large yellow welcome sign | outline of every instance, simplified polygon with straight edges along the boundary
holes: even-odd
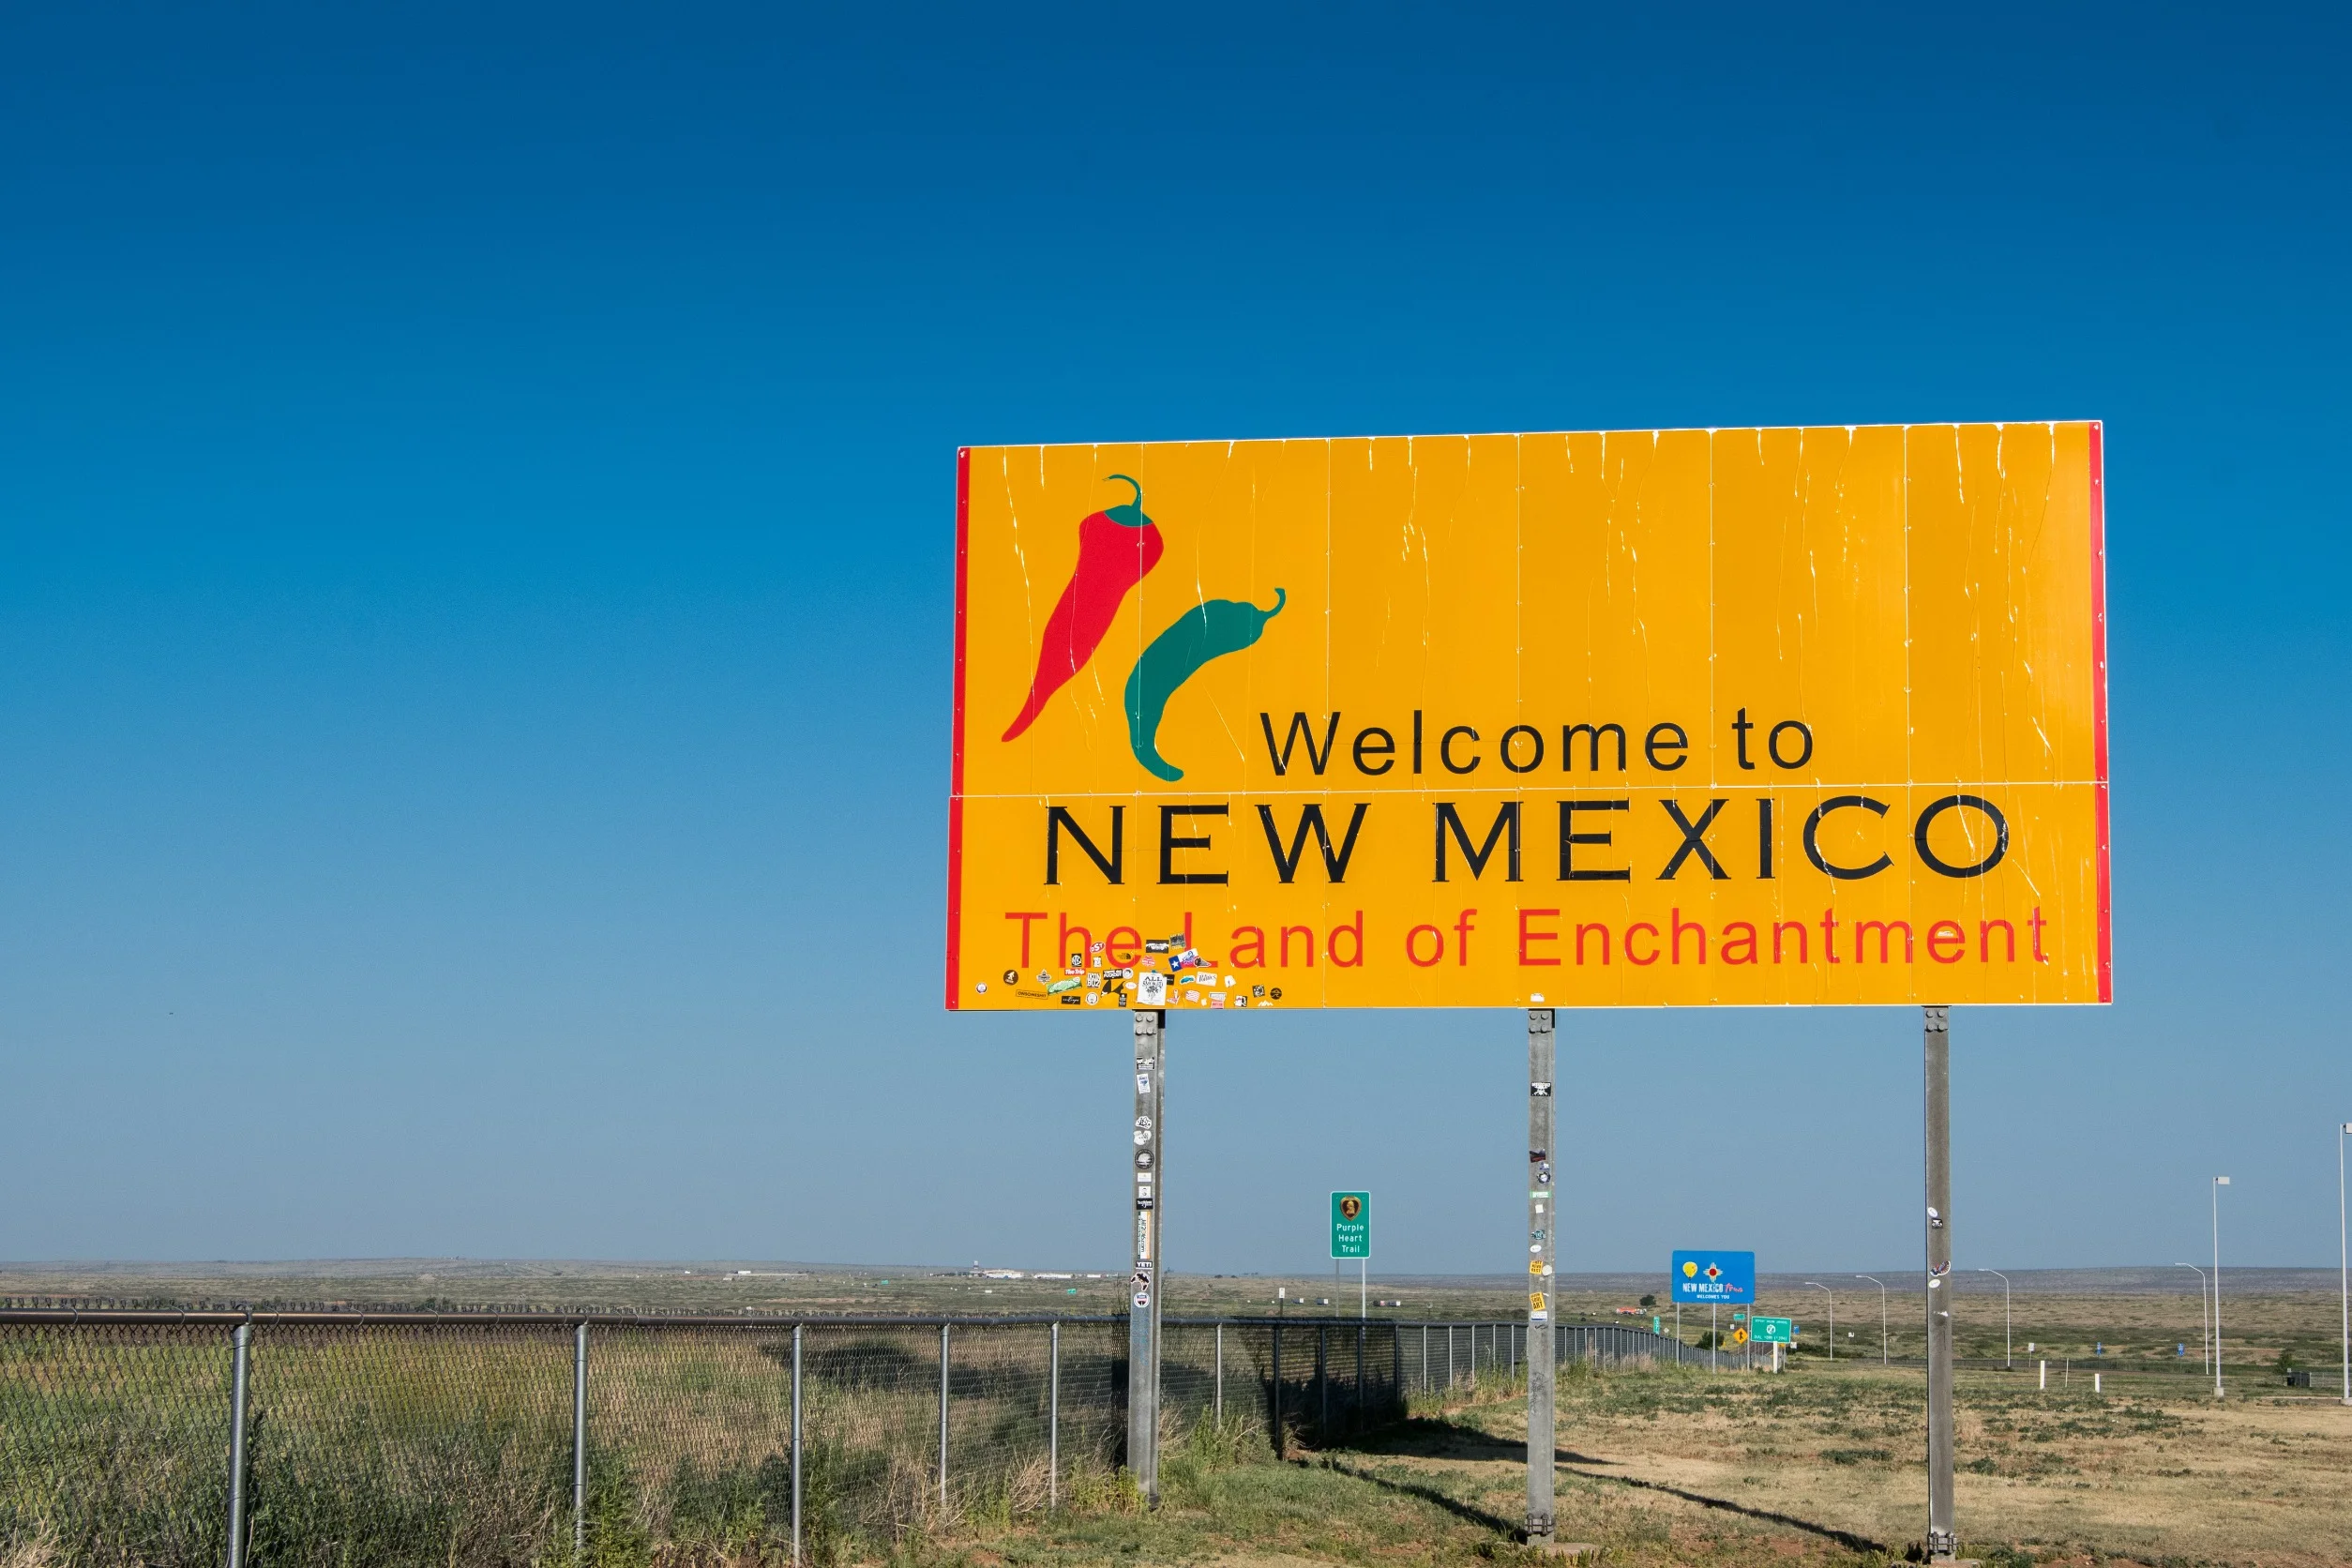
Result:
[[[2110,1000],[2101,445],[2096,423],[2037,423],[978,448],[961,454],[946,993],[954,1009],[2090,1003]]]

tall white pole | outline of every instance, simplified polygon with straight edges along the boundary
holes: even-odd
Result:
[[[1980,1269],[1979,1272],[1994,1273],[2004,1281],[2004,1366],[2006,1370],[2012,1365],[2013,1341],[2011,1327],[2011,1300],[2009,1276],[1998,1270]]]
[[[2204,1336],[2201,1343],[2202,1367],[2209,1372],[2211,1366],[2211,1334],[2209,1321],[2210,1298],[2206,1272],[2194,1265],[2180,1263],[2176,1265],[2198,1274],[2200,1278],[2200,1306],[2201,1333]]]
[[[2218,1247],[2218,1186],[2231,1184],[2228,1176],[2219,1176],[2212,1179],[2209,1188],[2212,1209],[2213,1260],[2212,1265],[2214,1379],[2217,1400],[2224,1397],[2223,1351],[2221,1311],[2221,1274]]]
[[[1885,1284],[1874,1276],[1862,1275],[1855,1275],[1856,1278],[1866,1280],[1877,1286],[1881,1293],[1882,1316],[1882,1365],[1889,1364],[1888,1338],[1887,1296]]]
[[[2342,1349],[2344,1403],[2352,1407],[2352,1248],[2347,1247],[2345,1188],[2345,1135],[2352,1134],[2352,1123],[2340,1123],[2339,1140],[2340,1293],[2343,1319]]]

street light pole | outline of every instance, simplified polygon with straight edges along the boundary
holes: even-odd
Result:
[[[2230,1177],[2224,1175],[2213,1178],[2209,1185],[2212,1212],[2213,1260],[2212,1264],[2214,1378],[2217,1401],[2224,1397],[2221,1310],[2221,1274],[2218,1245],[2218,1188],[2230,1184]]]
[[[1888,1364],[1887,1296],[1887,1287],[1874,1276],[1859,1274],[1853,1277],[1866,1280],[1878,1286],[1881,1293],[1882,1316],[1882,1365]]]
[[[1810,1288],[1822,1289],[1830,1298],[1829,1312],[1829,1360],[1834,1362],[1834,1294],[1829,1288],[1815,1282],[1806,1282]]]
[[[2010,1303],[2010,1281],[2007,1275],[1997,1270],[1980,1268],[1978,1272],[1993,1273],[2004,1281],[2004,1367],[2008,1370],[2012,1365],[2012,1344]]]
[[[2352,1123],[2340,1123],[2339,1137],[2340,1297],[2343,1319],[2342,1348],[2344,1403],[2352,1407],[2352,1248],[2347,1248],[2345,1192],[2345,1135],[2352,1134]]]
[[[2211,1333],[2209,1323],[2210,1298],[2206,1272],[2194,1265],[2179,1263],[2175,1264],[2199,1274],[2200,1280],[2200,1300],[2201,1328],[2204,1337],[2201,1347],[2203,1369],[2209,1371],[2211,1367]]]

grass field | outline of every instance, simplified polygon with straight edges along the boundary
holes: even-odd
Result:
[[[936,1372],[925,1345],[842,1327],[811,1351],[812,1494],[830,1557],[943,1564],[1419,1562],[1513,1561],[1524,1491],[1524,1409],[1502,1383],[1413,1402],[1413,1419],[1353,1443],[1275,1464],[1258,1418],[1171,1430],[1162,1508],[1147,1513],[1104,1464],[1115,1413],[1073,1364],[1063,1408],[1085,1405],[1096,1425],[1066,1432],[1063,1511],[1046,1514],[1033,1371],[1018,1357],[995,1373],[982,1334],[958,1353],[957,1499],[935,1508],[928,1488]],[[2335,1296],[2256,1274],[2226,1304],[2231,1397],[2216,1404],[2198,1368],[2198,1299],[2152,1272],[2045,1277],[2013,1299],[2017,1371],[1966,1366],[1959,1377],[1959,1524],[1972,1552],[1991,1562],[2299,1565],[2352,1562],[2352,1409],[2287,1387],[2272,1369],[2280,1350],[2333,1368]],[[1560,1533],[1623,1563],[1879,1562],[1899,1555],[1923,1524],[1923,1391],[1917,1368],[1877,1366],[1877,1290],[1840,1291],[1835,1366],[1820,1304],[1768,1284],[1763,1304],[1802,1318],[1808,1349],[1788,1373],[1563,1369],[1560,1429]],[[323,1336],[308,1361],[266,1344],[265,1370],[264,1406],[256,1563],[384,1561],[553,1568],[566,1556],[563,1435],[568,1334],[513,1326],[460,1353],[399,1349],[404,1330]],[[596,1430],[610,1441],[591,1502],[609,1549],[590,1552],[598,1566],[776,1561],[777,1346],[665,1338],[628,1349],[626,1327],[597,1350]],[[702,1270],[425,1264],[292,1271],[11,1270],[0,1274],[0,1295],[189,1303],[590,1305],[772,1313],[1108,1312],[1108,1282],[983,1281],[942,1271],[772,1271],[739,1279]],[[122,1508],[173,1505],[171,1560],[216,1558],[218,1477],[156,1472]],[[1500,1317],[1521,1298],[1500,1281],[1374,1281],[1392,1317]],[[1176,1314],[1262,1313],[1274,1290],[1341,1299],[1329,1275],[1287,1281],[1178,1276],[1170,1304]],[[102,1364],[169,1388],[218,1380],[217,1347],[184,1365],[158,1330],[158,1348]],[[1959,1295],[1962,1355],[2001,1356],[1998,1284]],[[1605,1318],[1637,1299],[1641,1281],[1567,1281],[1563,1316]],[[1918,1298],[1892,1295],[1892,1354],[1919,1353]],[[219,1469],[210,1426],[176,1447]],[[15,1447],[54,1445],[11,1420]],[[2037,1389],[2032,1366],[2048,1357],[2052,1386]],[[197,1410],[148,1390],[149,1408]]]
[[[415,1260],[397,1263],[155,1267],[0,1265],[0,1298],[277,1306],[333,1304],[411,1307],[490,1305],[769,1314],[1124,1313],[1123,1276],[1063,1280],[987,1280],[932,1267],[848,1269],[767,1264],[637,1265]],[[2202,1322],[2196,1277],[2182,1269],[2016,1273],[2010,1336],[2016,1358],[2088,1361],[2103,1344],[2109,1362],[2188,1370],[2199,1366]],[[2224,1303],[2226,1364],[2248,1372],[2270,1367],[2284,1349],[2307,1367],[2338,1367],[2339,1319],[2332,1271],[2233,1271]],[[1290,1313],[1353,1317],[1357,1284],[1327,1274],[1233,1277],[1171,1274],[1166,1309],[1173,1315],[1252,1315],[1272,1312],[1277,1289],[1287,1291]],[[1373,1318],[1514,1319],[1525,1304],[1516,1281],[1500,1276],[1373,1278],[1370,1294],[1403,1305],[1371,1308]],[[1956,1354],[1967,1360],[2004,1355],[2002,1289],[1992,1276],[1964,1271],[1956,1280]],[[1661,1288],[1654,1278],[1564,1275],[1557,1291],[1564,1319],[1606,1319]],[[1877,1356],[1881,1305],[1877,1288],[1835,1275],[1838,1356]],[[1823,1293],[1766,1275],[1759,1308],[1801,1320],[1804,1356],[1821,1354],[1828,1333]],[[1924,1353],[1919,1276],[1886,1274],[1889,1351],[1897,1359]],[[1693,1343],[1707,1324],[1694,1314],[1682,1325]]]
[[[1605,1564],[1876,1564],[1898,1560],[1923,1526],[1922,1384],[1917,1373],[1817,1369],[1775,1376],[1666,1371],[1564,1375],[1560,1401],[1559,1538],[1595,1545]],[[1994,1374],[1961,1379],[1957,1510],[1968,1553],[1992,1564],[2142,1564],[2309,1568],[2352,1561],[2352,1410],[2336,1404],[2185,1397],[2168,1380],[2117,1395],[2037,1391]],[[1106,1508],[917,1547],[913,1559],[985,1565],[1207,1561],[1245,1568],[1312,1562],[1436,1564],[1533,1560],[1513,1543],[1524,1500],[1524,1404],[1501,1399],[1428,1410],[1373,1440],[1288,1464],[1207,1464],[1182,1451],[1167,1463],[1166,1503],[1156,1515]]]

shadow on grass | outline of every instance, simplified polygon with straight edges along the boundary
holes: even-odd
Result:
[[[1478,1428],[1455,1425],[1441,1419],[1412,1418],[1344,1445],[1334,1445],[1332,1452],[1348,1451],[1425,1458],[1515,1460],[1524,1458],[1526,1442],[1500,1438]],[[1566,1450],[1555,1450],[1558,1462],[1609,1467],[1616,1462]]]
[[[1657,1492],[1710,1508],[1779,1525],[1829,1540],[1856,1552],[1888,1555],[1892,1548],[1867,1537],[1771,1510],[1760,1509],[1664,1484],[1621,1474],[1596,1474],[1573,1469],[1569,1472],[1595,1480]],[[1560,1455],[1558,1460],[1564,1464],[1581,1463],[1572,1455]]]
[[[1337,1471],[1383,1489],[1417,1497],[1470,1521],[1515,1536],[1521,1526],[1434,1489],[1387,1478],[1340,1463],[1335,1453],[1349,1451],[1413,1458],[1511,1460],[1523,1458],[1527,1445],[1441,1420],[1416,1417],[1322,1456],[1319,1462]],[[1620,1473],[1615,1461],[1556,1447],[1554,1462],[1585,1478],[1664,1494],[1707,1508],[1778,1525],[1828,1540],[1857,1553],[1888,1554],[1892,1548],[1870,1538],[1799,1517]]]
[[[1349,1465],[1328,1454],[1318,1460],[1302,1460],[1301,1464],[1311,1464],[1390,1493],[1415,1498],[1445,1511],[1464,1520],[1508,1537],[1515,1537],[1519,1530],[1518,1524],[1464,1501],[1432,1486],[1397,1480]]]

